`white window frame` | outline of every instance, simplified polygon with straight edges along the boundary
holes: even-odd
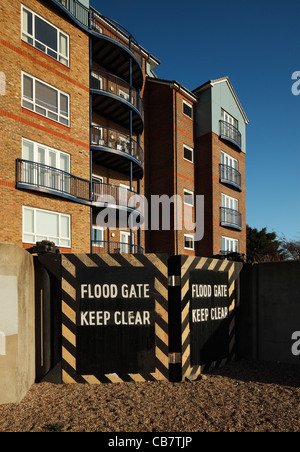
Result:
[[[97,241],[95,242],[100,243],[99,247],[102,248],[106,247],[105,246],[104,239],[104,228],[100,226],[94,225],[92,227],[93,230],[100,230],[102,233],[102,241]],[[94,240],[94,237],[93,238]]]
[[[194,207],[195,201],[194,196],[194,192],[190,190],[186,189],[184,189],[184,204],[189,206]],[[185,198],[185,194],[190,195],[192,195],[193,199],[192,204],[188,202],[186,202]]]
[[[221,119],[226,122],[230,124],[236,128],[237,130],[238,128],[238,120],[231,115],[226,111],[223,109],[221,109]]]
[[[22,175],[22,182],[37,185],[35,184],[48,188],[52,188],[59,191],[63,191],[67,193],[70,191],[70,176],[71,156],[68,154],[59,150],[52,148],[25,138],[22,138],[22,158],[24,161],[22,167],[23,174]],[[33,152],[32,159],[25,158],[25,147],[26,143],[32,144]],[[39,162],[39,151],[43,149],[44,155],[44,162]],[[67,168],[63,168],[61,165],[61,157],[65,158],[67,163]],[[55,166],[51,165],[50,154],[55,154]]]
[[[193,120],[193,105],[188,102],[184,100],[183,101],[183,106],[184,104],[190,108],[191,108],[191,116],[185,113],[184,110],[184,105],[183,108],[183,115]]]
[[[222,248],[222,252],[238,252],[239,248],[239,240],[224,236],[222,236]],[[225,247],[223,247],[223,246],[225,243]]]
[[[32,111],[57,123],[61,124],[70,128],[70,95],[49,84],[27,73],[22,71],[21,76],[22,77],[21,81],[22,91],[22,107],[30,111]],[[36,104],[36,81],[44,85],[49,87],[57,92],[58,96],[58,103],[57,105],[58,113],[55,113],[45,107],[40,107],[42,106]],[[29,77],[32,81],[33,91],[32,95],[33,99],[26,98],[24,94],[24,77]],[[61,103],[60,97],[61,95],[66,96],[68,103],[68,117],[60,113],[60,101]],[[46,114],[41,113],[40,111],[35,111],[39,108],[45,110]],[[31,108],[25,105],[25,101],[33,107]],[[51,115],[57,115],[58,119],[54,119]],[[66,121],[66,123],[59,120],[60,117]]]
[[[45,151],[45,161],[44,165],[51,167],[50,162],[49,153],[52,152],[56,154],[57,156],[57,162],[58,164],[53,168],[63,171],[67,173],[70,173],[71,165],[71,158],[70,154],[67,153],[62,151],[34,141],[26,138],[22,137],[22,158],[24,161],[24,146],[25,142],[31,143],[33,146],[33,162],[38,163],[38,148],[43,148]],[[60,156],[63,156],[67,158],[68,164],[68,169],[66,170],[60,167]]]
[[[194,163],[194,149],[191,147],[184,144],[183,147],[183,156],[184,160],[189,162],[190,163]],[[185,148],[190,151],[191,151],[192,155],[192,160],[186,158],[184,154],[185,152]]]
[[[102,146],[104,145],[103,134],[103,128],[97,124],[93,122],[92,123],[92,130],[93,128],[93,127],[99,131],[98,135],[97,136],[92,132],[91,142],[93,144],[91,145]]]
[[[228,166],[237,170],[238,170],[238,160],[234,158],[228,154],[223,151],[221,151],[221,163],[224,165]],[[227,159],[227,164],[226,162]]]
[[[194,251],[195,249],[195,239],[194,235],[190,234],[185,234],[184,237],[184,248],[185,250],[189,250]],[[186,238],[190,240],[191,239],[193,245],[191,246],[193,247],[186,247],[186,243],[185,242]]]
[[[65,66],[69,67],[70,57],[70,40],[69,35],[38,14],[36,13],[26,6],[22,5],[21,8],[21,39],[25,42],[54,59]],[[58,49],[57,51],[53,49],[37,39],[36,40],[35,33],[35,17],[37,17],[55,29],[57,33],[57,45]],[[32,16],[32,35],[25,30],[24,29],[24,23],[23,19],[24,15],[24,11],[28,11]],[[60,38],[62,35],[67,41],[67,55],[64,55],[61,50]],[[39,44],[45,48],[44,52],[39,46],[35,44]],[[51,53],[57,54],[57,57],[53,56]]]
[[[130,253],[131,241],[131,233],[127,231],[120,231],[120,247],[121,253],[129,254]],[[125,235],[128,241],[126,242],[122,240],[122,234],[123,236]],[[132,245],[134,245],[134,235],[132,235]]]
[[[231,210],[239,211],[239,203],[238,199],[234,198],[223,193],[221,195],[221,207],[226,208],[233,209]]]
[[[96,81],[97,83],[97,87],[94,89],[102,91],[103,89],[103,78],[102,78],[97,70],[92,70],[91,75]]]
[[[29,207],[27,206],[22,206],[22,239],[23,243],[34,244],[39,241],[44,240],[49,240],[55,243],[57,246],[65,248],[71,248],[71,217],[70,215],[48,210]],[[36,222],[36,212],[45,212],[48,214],[58,215],[59,219],[59,233],[58,237],[54,236],[46,236],[46,234],[39,233],[38,235],[36,227],[37,227]],[[34,218],[33,222],[34,224],[34,231],[25,231],[24,229],[25,223],[24,219],[26,210],[33,212]],[[63,237],[60,232],[61,230],[61,219],[64,217],[68,218],[69,224],[69,237]],[[25,240],[25,235],[30,235],[34,237],[32,240]],[[64,242],[68,241],[69,243],[68,245]]]

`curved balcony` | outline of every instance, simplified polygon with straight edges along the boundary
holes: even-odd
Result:
[[[139,143],[127,135],[113,129],[92,125],[91,128],[91,148],[93,151],[93,162],[112,168],[129,175],[130,173],[130,162],[133,162],[133,176],[140,179],[143,177],[143,151]]]
[[[96,209],[107,208],[111,208],[124,211],[135,214],[143,219],[143,198],[135,192],[128,189],[110,184],[106,184],[99,182],[91,182],[85,179],[79,178],[71,174],[49,166],[27,160],[17,159],[17,188],[36,191],[65,198],[72,201],[88,205]]]
[[[143,82],[143,75],[142,64],[143,60],[141,48],[131,34],[122,26],[116,22],[103,16],[93,8],[85,7],[82,3],[77,0],[51,0],[53,5],[57,7],[77,23],[78,26],[90,33],[92,40],[92,45],[93,59],[129,82],[131,78],[130,73],[132,70],[132,83],[137,89],[141,89]]]
[[[242,191],[241,184],[241,173],[236,169],[230,166],[224,164],[220,164],[220,182],[223,183],[228,184],[236,188],[240,191]]]
[[[232,143],[238,147],[241,151],[241,145],[242,147],[241,140],[241,134],[237,128],[231,124],[225,121],[221,120],[220,121],[220,138],[228,141]]]
[[[143,254],[144,250],[141,246],[127,243],[123,242],[98,241],[92,241],[92,252],[95,253],[118,254]]]
[[[132,113],[132,127],[134,132],[141,134],[143,130],[143,104],[138,91],[133,88],[125,81],[111,74],[102,71],[91,69],[90,85],[90,89],[92,96],[92,107],[94,112],[100,115],[103,115],[108,118],[129,130],[131,121],[131,111]]]
[[[102,209],[103,207],[108,208],[112,208],[124,211],[131,213],[134,213],[139,216],[143,217],[143,197],[134,191],[120,186],[109,184],[102,183],[97,181],[92,183],[92,204],[94,208]]]
[[[90,11],[91,17],[91,22],[90,27],[93,34],[92,43],[92,50],[93,60],[97,62],[108,69],[113,73],[130,83],[131,78],[130,73],[132,69],[132,84],[137,89],[141,89],[143,84],[143,60],[141,48],[131,34],[122,26],[116,22],[101,15],[91,7]]]
[[[220,222],[221,226],[229,227],[232,228],[236,229],[240,231],[242,230],[242,216],[240,212],[233,209],[228,208],[224,207],[220,207]]]

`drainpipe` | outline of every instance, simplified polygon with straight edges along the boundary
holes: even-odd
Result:
[[[177,92],[181,91],[179,87],[174,84],[170,87],[174,90],[173,91],[174,106],[175,112],[175,124],[174,145],[174,152],[175,174],[175,195],[177,199],[178,189],[178,153],[177,146],[178,142],[177,131]],[[178,206],[177,201],[174,206],[175,210],[175,222],[174,227],[177,226],[175,233],[175,255],[178,255],[178,251],[179,247],[178,244],[179,240],[178,235]]]
[[[93,192],[92,176],[93,168],[92,170],[93,162],[93,153],[91,149],[90,150],[90,199],[92,202]],[[93,209],[91,206],[90,211],[90,251],[92,254],[93,250],[92,244],[93,234]],[[91,90],[91,81],[92,59],[92,40],[90,37],[89,42],[90,51],[89,58],[89,84]],[[92,138],[92,131],[91,127],[92,121],[92,96],[90,93],[89,97],[90,101],[90,117],[89,121],[90,133],[90,146],[91,148]]]
[[[131,104],[132,98],[132,58],[130,58],[130,78],[129,83],[130,81],[129,100]],[[134,240],[132,228],[132,219],[130,215],[130,222],[129,226],[130,230],[130,246],[131,254],[133,251],[133,242]],[[132,127],[133,118],[132,113],[132,109],[130,109],[130,148],[132,151],[132,136],[133,132]],[[130,161],[130,189],[132,192],[133,188],[133,164],[131,160]],[[131,47],[131,39],[130,41],[130,49]]]

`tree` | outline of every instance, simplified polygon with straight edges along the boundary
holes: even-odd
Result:
[[[267,228],[262,228],[259,232],[256,228],[252,228],[247,225],[247,261],[252,263],[255,262],[259,262],[274,261],[283,260],[284,256],[280,240],[278,240],[275,232],[267,232]]]
[[[280,240],[281,240],[281,246],[283,251],[285,255],[285,259],[290,260],[296,260],[300,259],[300,240],[292,240],[288,241],[284,235]]]

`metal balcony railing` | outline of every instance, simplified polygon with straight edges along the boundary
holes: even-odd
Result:
[[[220,164],[220,181],[223,182],[230,184],[241,190],[241,173],[236,169],[230,166],[224,164]]]
[[[80,23],[86,27],[89,28],[90,24],[90,9],[86,7],[81,3],[76,0],[54,0],[61,5]]]
[[[144,250],[141,246],[127,243],[123,242],[98,241],[92,241],[92,252],[95,253],[118,254],[122,253],[123,254],[143,254]]]
[[[240,230],[242,230],[242,216],[240,212],[233,209],[228,208],[224,207],[220,207],[220,221],[222,226],[226,226],[234,228]]]
[[[237,128],[231,124],[225,121],[221,120],[220,121],[220,134],[221,138],[227,139],[235,144],[240,148],[241,148],[241,134]]]
[[[98,13],[94,8],[90,8],[90,21],[91,19],[90,27],[92,31],[101,34],[110,38],[116,41],[129,49],[134,56],[141,67],[143,59],[142,54],[140,47],[137,42],[131,34],[121,25],[115,21],[107,18]]]
[[[125,155],[133,157],[136,160],[143,166],[143,151],[141,147],[137,141],[133,139],[129,136],[118,131],[110,128],[102,127],[95,125],[91,125],[91,146],[109,148],[109,150],[115,150],[124,153]]]
[[[46,190],[56,194],[82,200],[87,202],[91,200],[90,191],[90,181],[77,177],[58,169],[42,164],[25,160],[17,159],[17,185],[21,184],[39,190]]]
[[[77,177],[58,169],[49,166],[34,162],[25,160],[17,159],[17,188],[29,188],[39,191],[46,191],[52,194],[69,198],[80,201],[95,207],[111,206],[115,208],[120,208],[136,212],[139,215],[143,215],[143,200],[142,196],[135,192],[124,187],[104,183],[96,181],[92,181],[92,191],[90,181]]]
[[[143,103],[141,99],[138,91],[131,86],[125,81],[118,77],[108,73],[98,70],[92,69],[90,74],[91,76],[91,90],[99,91],[100,92],[104,92],[117,97],[128,102],[134,106],[142,116],[143,112]]]
[[[93,184],[92,199],[95,207],[97,207],[97,203],[101,207],[104,205],[111,205],[130,210],[134,211],[139,214],[143,215],[143,200],[142,196],[135,192],[124,187],[94,181]]]
[[[54,2],[59,4],[82,25],[97,34],[106,36],[116,41],[129,49],[136,59],[141,67],[143,59],[141,49],[139,45],[132,35],[121,25],[115,21],[107,18],[103,16],[92,7],[88,8],[83,5],[82,3],[77,0],[53,0]]]

